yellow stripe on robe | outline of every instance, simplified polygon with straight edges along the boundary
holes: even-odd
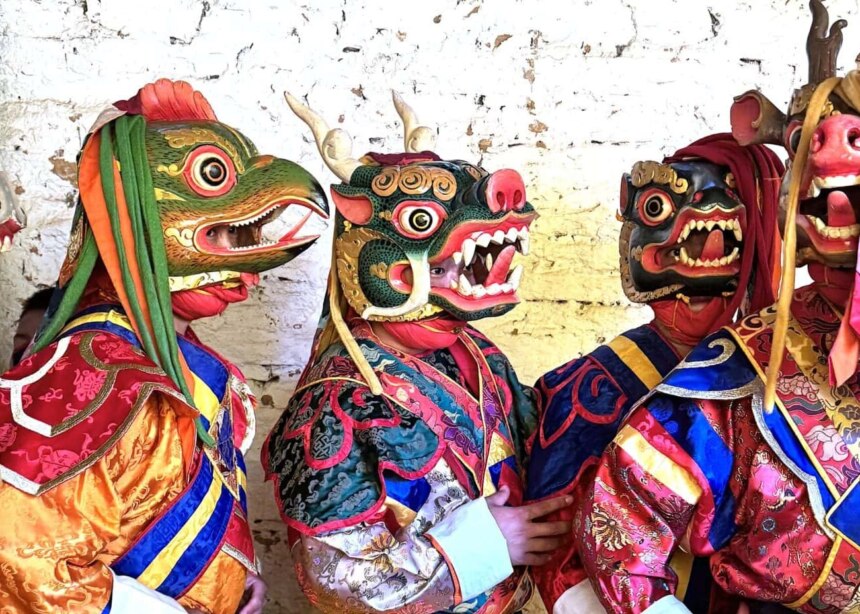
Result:
[[[133,332],[133,329],[127,317],[119,312],[112,310],[105,312],[98,312],[78,317],[67,324],[63,329],[61,334],[75,327],[86,324],[108,322],[129,330]]]
[[[223,486],[217,469],[213,468],[213,476],[212,481],[206,494],[198,507],[184,525],[136,580],[150,587],[158,587],[170,574],[174,570],[179,559],[211,518],[222,491]],[[205,458],[202,462],[208,462]]]
[[[695,504],[702,495],[702,489],[689,472],[654,447],[633,427],[626,425],[619,432],[614,441],[623,450],[646,472],[689,504]]]
[[[193,399],[196,407],[201,414],[212,424],[217,416],[221,405],[220,400],[215,395],[206,383],[202,380],[192,371],[191,373],[194,384],[193,391]]]
[[[633,341],[622,335],[619,335],[607,344],[608,346],[618,357],[640,380],[649,390],[653,388],[664,378],[644,352]]]

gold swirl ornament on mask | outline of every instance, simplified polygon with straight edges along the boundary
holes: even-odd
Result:
[[[446,202],[451,200],[456,193],[457,183],[453,174],[442,168],[413,165],[409,165],[402,167],[386,167],[371,181],[371,189],[377,196],[386,197],[393,195],[398,189],[403,193],[409,195],[419,195],[424,194],[431,190],[434,196],[441,201]]]

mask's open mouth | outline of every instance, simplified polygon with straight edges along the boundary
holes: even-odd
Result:
[[[851,256],[856,253],[860,234],[860,225],[857,220],[860,215],[860,185],[856,185],[860,180],[859,176],[839,176],[826,178],[814,177],[810,182],[806,197],[800,204],[800,211],[796,219],[799,228],[810,241],[815,251],[824,256]]]
[[[472,313],[503,304],[514,304],[518,302],[517,291],[521,282],[523,271],[522,265],[514,265],[514,258],[517,253],[525,255],[529,253],[529,226],[536,216],[533,212],[525,214],[510,212],[500,219],[466,222],[456,227],[446,242],[429,261],[430,292],[458,308]],[[412,285],[411,272],[408,264],[398,263],[391,267],[388,278],[394,288],[408,294]]]
[[[198,227],[195,233],[195,243],[202,252],[221,256],[240,255],[289,250],[307,245],[319,238],[318,234],[299,236],[300,231],[314,214],[326,219],[329,215],[312,202],[301,199],[290,199],[270,204],[244,217],[221,220]],[[264,234],[264,228],[276,220],[293,204],[309,210],[278,239],[267,238]]]
[[[746,223],[745,209],[742,205],[730,209],[718,208],[706,211],[692,209],[682,212],[675,224],[668,239],[658,244],[647,244],[640,253],[642,267],[646,272],[656,275],[672,271],[688,278],[717,277],[735,276],[739,273]]]

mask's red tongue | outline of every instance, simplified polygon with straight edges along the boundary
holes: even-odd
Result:
[[[724,256],[724,236],[722,230],[715,228],[710,232],[702,249],[701,255],[698,257],[702,260],[718,260]]]
[[[509,245],[502,250],[497,257],[483,285],[487,287],[495,283],[500,284],[504,283],[510,269],[510,265],[516,253],[516,247],[513,245]]]
[[[853,208],[849,199],[845,193],[841,191],[836,190],[829,193],[827,197],[827,204],[828,212],[827,225],[831,227],[842,227],[849,226],[856,223],[856,217]]]

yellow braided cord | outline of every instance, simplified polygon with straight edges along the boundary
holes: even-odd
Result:
[[[799,145],[792,164],[792,172],[786,209],[783,250],[783,266],[770,358],[767,371],[764,398],[764,407],[766,411],[771,411],[774,405],[777,383],[785,346],[785,339],[794,289],[796,252],[796,218],[799,206],[800,184],[808,156],[809,146],[813,133],[819,122],[821,114],[830,94],[839,84],[841,79],[833,76],[818,85],[810,100],[804,120]]]
[[[329,298],[330,320],[348,353],[357,366],[360,373],[370,389],[371,393],[378,396],[382,394],[382,387],[377,375],[365,357],[351,333],[342,315],[342,303],[340,292],[339,283],[337,279],[335,258],[333,253],[331,270],[329,276]]]

